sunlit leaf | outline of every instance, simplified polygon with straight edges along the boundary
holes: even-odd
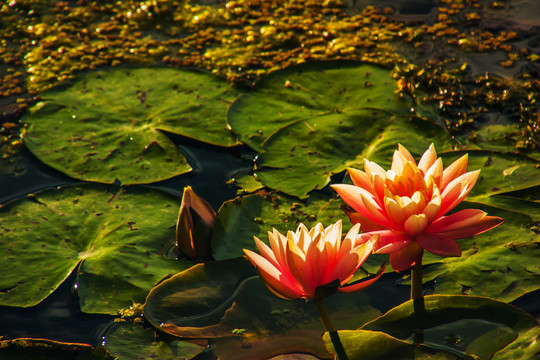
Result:
[[[174,228],[180,200],[157,191],[139,188],[124,188],[89,185],[47,191],[16,201],[0,209],[2,220],[0,236],[0,251],[5,255],[0,260],[3,275],[0,280],[0,304],[25,307],[35,305],[45,298],[59,286],[78,265],[77,283],[82,311],[89,312],[116,314],[117,310],[132,305],[133,301],[142,302],[148,291],[162,278],[187,268],[192,263],[179,261],[164,256],[174,240]]]
[[[218,260],[232,258],[243,255],[243,249],[257,250],[252,236],[256,236],[264,242],[268,241],[267,233],[274,228],[285,234],[288,230],[295,231],[299,224],[303,223],[310,227],[319,222],[327,226],[341,218],[345,224],[349,221],[346,215],[340,208],[341,204],[340,200],[321,193],[313,193],[308,200],[301,201],[295,198],[278,194],[268,194],[264,196],[257,194],[240,197],[224,203],[218,213],[212,239],[213,257]]]
[[[489,359],[497,352],[517,351],[516,346],[505,347],[515,341],[519,344],[529,343],[529,349],[521,349],[520,353],[537,354],[540,349],[540,344],[533,344],[530,333],[534,329],[538,333],[540,327],[535,319],[526,313],[506,303],[483,297],[435,295],[425,297],[416,301],[409,301],[389,311],[379,318],[362,326],[363,330],[381,331],[396,338],[410,342],[422,343],[432,347],[447,350],[462,356],[469,355],[476,355],[480,360]]]
[[[237,99],[228,112],[228,121],[243,142],[262,152],[257,162],[256,176],[266,186],[304,199],[312,189],[321,189],[328,184],[331,176],[344,170],[349,166],[362,166],[364,157],[383,156],[385,161],[391,157],[397,141],[414,151],[428,146],[430,142],[437,141],[441,150],[451,149],[453,141],[443,129],[430,122],[414,117],[393,115],[409,113],[409,105],[406,101],[398,100],[395,94],[395,81],[390,78],[390,70],[364,63],[337,61],[304,64],[275,72],[257,83],[254,91],[243,95]]]
[[[459,359],[476,360],[471,357],[462,357],[442,349],[437,349],[424,345],[414,345],[391,336],[383,332],[362,330],[345,330],[338,332],[341,341],[349,359],[374,360],[385,360],[389,359],[396,360],[457,360]],[[332,353],[335,353],[334,346],[327,331],[323,337],[327,347]]]
[[[165,68],[125,68],[106,71],[98,71],[82,75],[77,81],[41,94],[42,101],[35,105],[23,120],[29,127],[24,139],[26,146],[41,160],[52,167],[78,179],[108,183],[112,183],[117,179],[124,184],[153,182],[169,178],[192,170],[186,158],[164,133],[168,132],[223,146],[232,146],[238,142],[226,124],[226,111],[239,92],[223,80],[205,73]]]
[[[526,293],[540,288],[540,264],[538,260],[540,253],[540,234],[531,231],[531,218],[517,212],[513,212],[485,206],[481,204],[465,202],[461,207],[472,208],[480,208],[492,215],[499,216],[505,219],[504,223],[495,229],[470,238],[458,240],[463,252],[462,257],[449,257],[443,258],[427,253],[424,258],[424,264],[434,264],[425,269],[424,280],[436,279],[435,286],[435,293],[454,294],[464,294],[486,296],[505,301],[511,301]]]
[[[393,112],[402,112],[409,111],[406,102],[400,101],[394,93],[396,89],[395,81],[390,77],[390,70],[378,66],[356,62],[336,61],[332,62],[312,62],[286,68],[271,74],[257,82],[254,91],[245,94],[236,100],[227,115],[229,123],[242,142],[257,150],[266,149],[266,142],[273,134],[291,124],[308,120],[316,121],[320,116],[346,114],[361,108],[378,108]]]

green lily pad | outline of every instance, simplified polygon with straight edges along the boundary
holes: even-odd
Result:
[[[12,340],[4,340],[0,341],[0,358],[7,360],[52,360],[63,359],[86,360],[110,360],[115,359],[103,347],[95,348],[89,345],[85,344],[58,342],[57,341],[42,339],[20,338]]]
[[[505,353],[517,350],[515,346],[507,347],[510,343],[517,342],[522,345],[526,342],[531,342],[530,332],[534,329],[537,335],[540,328],[538,322],[528,314],[506,303],[483,297],[464,296],[433,295],[414,301],[409,301],[392,309],[377,319],[363,326],[362,330],[380,331],[399,339],[414,343],[422,343],[432,347],[447,350],[462,356],[471,355],[477,356],[479,360],[491,359],[494,354],[500,352]],[[540,351],[540,343],[530,343],[529,349],[520,349],[521,354],[538,355]],[[533,357],[512,357],[516,358],[534,358]]]
[[[221,359],[263,359],[281,354],[296,353],[308,353],[323,359],[333,358],[325,349],[320,337],[323,331],[323,326],[319,318],[315,305],[302,299],[293,301],[280,299],[270,292],[255,273],[254,267],[244,258],[199,264],[164,281],[151,291],[144,306],[144,315],[152,325],[170,334],[187,339],[207,339],[215,354]],[[378,316],[380,312],[370,306],[367,296],[361,293],[353,294],[337,294],[325,299],[333,321],[340,328],[353,329]]]
[[[228,121],[243,142],[262,153],[257,162],[256,176],[267,187],[305,199],[313,189],[321,189],[328,184],[331,176],[344,170],[348,167],[363,164],[363,159],[377,152],[390,160],[397,141],[414,150],[421,147],[425,149],[432,142],[436,140],[441,150],[452,148],[453,140],[443,129],[430,122],[414,117],[392,115],[409,113],[409,103],[397,99],[394,93],[395,85],[388,69],[362,63],[337,61],[303,64],[273,73],[256,84],[256,91],[244,94],[237,99],[228,112]]]
[[[389,69],[369,64],[356,62],[335,61],[333,62],[312,62],[286,68],[275,72],[261,79],[256,85],[254,91],[244,94],[235,101],[227,115],[229,123],[242,142],[259,151],[266,147],[265,142],[276,132],[294,123],[301,123],[307,120],[314,120],[321,116],[345,114],[363,108],[378,108],[398,113],[408,112],[408,105],[398,99],[394,92],[396,88],[395,81],[391,78]]]
[[[480,177],[467,198],[470,201],[482,202],[489,197],[540,185],[540,169],[538,161],[524,155],[492,151],[476,150],[459,150],[461,151],[447,152],[441,154],[444,164],[447,166],[461,155],[468,153],[469,158],[467,167],[468,171],[479,169],[481,170]]]
[[[110,354],[117,357],[118,360],[142,360],[151,359],[162,360],[189,359],[195,356],[207,347],[185,341],[182,341],[177,338],[159,339],[156,333],[153,329],[144,327],[133,323],[120,322],[115,324],[104,334],[104,345]]]
[[[122,184],[149,183],[169,178],[192,170],[186,158],[164,132],[177,134],[220,146],[233,146],[238,142],[226,123],[226,113],[230,104],[240,92],[219,78],[205,73],[165,68],[124,68],[85,74],[69,85],[53,89],[41,94],[42,101],[35,105],[22,121],[28,125],[28,131],[24,138],[25,145],[44,163],[74,178],[112,184],[117,178]]]
[[[461,207],[466,208],[479,208],[495,216],[499,216],[505,219],[504,223],[495,229],[469,238],[458,240],[463,252],[462,257],[450,257],[442,258],[425,252],[423,264],[433,264],[424,270],[424,281],[435,280],[435,293],[452,294],[462,294],[486,296],[509,302],[529,292],[540,288],[540,265],[538,261],[540,254],[540,234],[531,231],[531,218],[523,214],[490,207],[481,204],[465,202]]]
[[[289,230],[295,231],[299,224],[303,223],[310,228],[320,221],[325,227],[341,219],[346,224],[350,221],[340,207],[342,203],[338,198],[334,198],[320,193],[312,193],[309,199],[302,201],[285,195],[275,194],[269,194],[265,196],[258,194],[244,196],[225,202],[220,209],[217,216],[212,237],[212,248],[214,258],[218,260],[229,259],[243,255],[243,249],[257,250],[253,237],[256,236],[264,242],[268,243],[268,232],[275,228],[284,234]]]
[[[430,143],[435,142],[440,150],[452,149],[453,141],[439,126],[419,118],[391,117],[387,112],[361,109],[344,114],[333,114],[291,125],[279,131],[265,143],[265,150],[258,162],[261,168],[256,174],[266,186],[302,198],[306,198],[312,189],[321,189],[329,183],[332,175],[343,171],[348,167],[356,167],[363,168],[363,159],[367,158],[384,166],[389,165],[398,142],[408,148],[411,153],[421,155],[428,147]]]
[[[0,209],[2,220],[0,236],[0,251],[5,255],[0,260],[3,275],[0,281],[0,305],[27,307],[38,304],[59,286],[73,270],[78,269],[78,289],[82,311],[86,312],[116,314],[117,310],[132,305],[133,301],[142,302],[148,291],[161,279],[189,267],[193,263],[169,258],[164,255],[175,238],[174,228],[180,201],[172,196],[153,190],[138,188],[124,188],[93,185],[83,185],[42,192],[11,203]]]
[[[389,359],[396,360],[456,360],[460,359],[467,360],[477,360],[472,357],[468,356],[463,357],[442,349],[438,349],[422,344],[415,345],[391,336],[383,332],[362,330],[346,330],[337,332],[349,359],[376,360],[385,360]],[[329,351],[335,354],[334,346],[330,339],[329,333],[325,332],[323,338]]]

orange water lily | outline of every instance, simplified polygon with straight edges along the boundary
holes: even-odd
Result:
[[[446,215],[468,195],[477,180],[480,170],[466,172],[468,157],[467,153],[455,161],[443,171],[443,160],[437,157],[435,148],[432,143],[417,164],[407,149],[400,145],[393,155],[391,169],[386,171],[374,162],[364,159],[364,171],[350,168],[348,171],[354,185],[341,184],[332,186],[346,203],[357,212],[347,212],[353,223],[360,223],[363,230],[380,236],[374,246],[374,253],[390,253],[390,262],[394,270],[403,271],[420,264],[424,249],[432,253],[443,256],[461,256],[460,246],[455,240],[484,232],[502,223],[502,218],[490,216],[478,209],[465,209],[450,215]]]
[[[246,249],[244,251],[248,258],[256,268],[262,280],[273,293],[282,298],[289,299],[305,298],[312,300],[317,300],[337,290],[344,292],[352,292],[362,290],[374,283],[384,271],[383,266],[375,278],[343,287],[347,283],[373,250],[374,240],[379,236],[365,235],[359,235],[360,224],[354,225],[342,241],[342,225],[340,220],[325,228],[319,223],[309,231],[304,224],[300,224],[296,232],[289,231],[286,237],[275,229],[268,233],[270,247],[255,236],[255,241],[260,254]],[[356,241],[359,237],[363,241]]]

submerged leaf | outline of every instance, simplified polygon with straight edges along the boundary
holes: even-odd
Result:
[[[276,355],[299,352],[309,353],[321,358],[331,358],[324,348],[321,338],[322,326],[314,304],[303,300],[288,301],[279,298],[270,292],[255,274],[253,267],[243,257],[231,260],[211,262],[197,265],[165,281],[153,289],[147,299],[144,309],[145,316],[152,325],[174,335],[185,338],[207,339],[215,354],[224,359],[244,359],[248,360],[263,359]],[[360,293],[330,296],[327,300],[328,308],[337,327],[353,329],[375,317],[380,313],[370,306],[367,297]]]

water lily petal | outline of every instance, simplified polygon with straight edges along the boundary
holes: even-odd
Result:
[[[349,252],[342,257],[335,265],[334,269],[333,269],[331,274],[330,279],[339,279],[341,283],[345,283],[354,273],[360,266],[359,262],[360,258],[356,252]]]
[[[443,163],[441,158],[438,158],[433,164],[424,174],[424,178],[428,180],[431,175],[433,177],[432,181],[438,186],[440,186],[441,181],[443,174]]]
[[[271,249],[281,269],[286,269],[288,265],[287,264],[287,260],[285,255],[286,247],[286,238],[274,228],[272,232],[268,232],[269,241]]]
[[[427,233],[443,235],[454,239],[458,239],[471,236],[482,233],[499,225],[504,221],[502,218],[491,216],[487,216],[487,213],[477,209],[466,209],[438,219],[427,227],[426,231]]]
[[[475,184],[481,170],[477,170],[475,171],[469,172],[461,175],[448,184],[441,195],[442,197],[441,207],[439,211],[438,216],[442,216],[453,209],[456,206],[468,195],[472,188]]]
[[[257,247],[261,255],[262,256],[266,259],[274,266],[279,269],[283,266],[277,261],[275,254],[272,251],[266,244],[256,237],[254,235],[254,239]]]
[[[287,245],[286,254],[288,266],[288,269],[295,281],[305,294],[312,296],[317,285],[312,277],[311,264],[307,259],[306,255],[297,245],[294,241],[289,238]]]
[[[391,166],[391,170],[397,174],[398,175],[402,175],[404,170],[404,169],[409,162],[405,156],[400,152],[396,150],[393,154],[393,158]]]
[[[374,195],[374,199],[377,203],[380,208],[384,207],[385,189],[385,178],[382,177],[377,174],[374,174],[372,178],[372,192]]]
[[[370,220],[380,225],[387,227],[391,227],[392,225],[390,221],[386,218],[378,204],[374,201],[371,193],[369,193],[363,189],[352,185],[341,184],[331,186],[339,195],[344,201],[356,211]]]
[[[423,248],[428,251],[434,254],[442,256],[461,256],[461,250],[458,243],[450,237],[425,233],[415,237],[415,241]]]
[[[434,194],[433,194],[431,199],[422,212],[427,215],[428,221],[429,222],[431,222],[435,220],[439,212],[441,205],[442,201],[442,197],[440,196],[439,191],[437,187],[435,187],[434,190]]]
[[[345,254],[341,259],[336,265],[336,268],[333,273],[333,277],[339,279],[341,284],[347,283],[354,275],[354,274],[372,252],[375,238],[373,238],[366,242],[357,246],[350,251],[349,254]],[[344,258],[348,258],[349,256],[352,261],[354,259],[355,263],[345,264],[347,263],[341,264]]]
[[[418,164],[418,168],[424,173],[422,174],[426,174],[429,168],[434,164],[437,159],[437,154],[435,150],[435,149],[433,142],[422,156]]]
[[[406,160],[406,161],[410,161],[416,164],[415,160],[408,150],[405,147],[398,143],[398,150],[403,156]]]
[[[423,249],[415,242],[411,242],[409,245],[402,249],[394,252],[390,254],[390,261],[391,265],[394,270],[399,272],[407,270],[421,263],[423,253]]]
[[[375,243],[373,251],[376,253],[391,253],[402,249],[409,245],[414,238],[405,232],[401,232],[389,230],[384,230],[382,231],[377,231],[368,233],[371,235],[379,235],[379,239]]]
[[[339,288],[339,291],[343,293],[351,293],[363,290],[375,283],[384,273],[386,268],[386,264],[384,262],[379,269],[377,273],[373,278],[355,283],[350,285],[343,286]]]
[[[302,289],[297,286],[299,285],[292,281],[272,265],[267,259],[252,251],[244,249],[244,252],[250,261],[256,268],[261,278],[270,289],[278,296],[287,299],[296,299],[302,297]]]
[[[388,216],[395,226],[393,228],[396,230],[403,230],[403,223],[406,221],[407,217],[401,205],[393,199],[385,197],[385,208]],[[368,231],[370,230],[364,229]]]
[[[377,174],[382,177],[386,177],[386,171],[381,167],[377,164],[366,159],[364,159],[364,170],[370,178],[374,175],[372,174]]]
[[[465,173],[468,161],[468,154],[466,154],[461,157],[455,161],[444,170],[440,185],[440,189],[444,192],[444,189],[454,180],[460,176]]]
[[[409,234],[413,236],[420,234],[424,231],[428,224],[428,220],[426,215],[424,214],[413,214],[405,221],[404,226],[404,230]]]
[[[351,211],[347,209],[343,206],[342,208],[348,216],[352,224],[360,224],[363,231],[370,231],[383,230],[387,228],[385,227],[380,225],[370,220],[359,213],[357,212]]]
[[[363,171],[353,168],[348,168],[347,170],[350,177],[354,185],[362,188],[366,190],[367,191],[371,191],[372,186],[371,185],[371,180],[369,176]]]

